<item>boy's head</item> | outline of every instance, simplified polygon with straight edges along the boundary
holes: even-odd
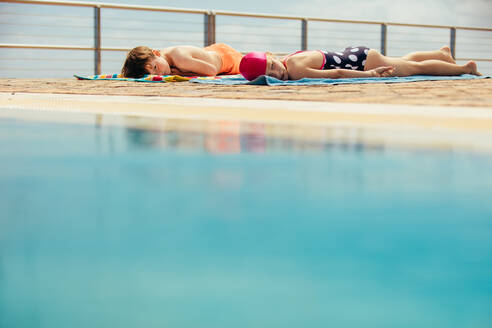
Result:
[[[124,77],[136,78],[140,78],[147,74],[164,75],[170,74],[170,67],[166,60],[160,56],[160,52],[145,46],[140,46],[132,49],[128,54],[121,72]]]
[[[243,76],[247,79],[251,81],[262,75],[272,76],[278,79],[283,80],[288,79],[288,75],[285,67],[282,62],[274,57],[271,53],[259,52],[250,52],[243,57],[240,64],[240,71]]]

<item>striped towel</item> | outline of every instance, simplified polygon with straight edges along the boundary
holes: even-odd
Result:
[[[188,77],[185,77],[177,75],[168,75],[164,76],[156,75],[146,75],[141,78],[126,78],[121,75],[123,74],[104,74],[87,76],[83,76],[74,74],[74,78],[75,77],[80,80],[112,80],[125,81],[148,82],[179,82],[188,81],[192,78]]]

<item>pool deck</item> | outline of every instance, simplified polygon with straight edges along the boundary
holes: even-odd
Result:
[[[339,85],[297,86],[262,86],[240,85],[235,86],[202,84],[185,82],[163,83],[145,83],[121,81],[100,81],[80,80],[73,79],[0,79],[0,92],[54,93],[60,94],[99,95],[114,95],[170,97],[188,97],[234,99],[262,99],[293,100],[354,103],[370,103],[439,106],[488,107],[492,107],[492,79],[469,80],[433,81],[387,84],[361,84]]]
[[[327,86],[229,86],[196,84],[187,82],[165,83],[140,83],[121,81],[79,81],[75,79],[52,80],[0,79],[0,107],[33,110],[40,114],[36,119],[41,119],[44,111],[98,114],[148,118],[145,124],[135,123],[140,128],[155,128],[155,120],[160,118],[186,120],[247,122],[304,127],[303,138],[320,138],[316,131],[320,127],[334,127],[344,130],[342,137],[338,129],[338,138],[353,138],[354,130],[358,136],[363,135],[364,142],[417,146],[429,146],[450,149],[462,149],[492,152],[492,79],[402,83],[394,84],[331,85]],[[16,115],[12,110],[2,114],[11,117]]]

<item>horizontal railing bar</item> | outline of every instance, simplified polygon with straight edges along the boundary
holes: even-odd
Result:
[[[492,28],[463,27],[443,25],[413,24],[399,23],[376,21],[344,20],[313,17],[305,17],[285,15],[281,15],[254,13],[223,11],[214,11],[199,9],[173,8],[171,7],[145,6],[118,4],[114,4],[94,2],[71,2],[51,0],[1,0],[0,2],[19,3],[29,4],[48,5],[70,6],[87,7],[95,7],[115,9],[154,11],[177,13],[213,14],[217,15],[243,17],[280,19],[293,20],[304,20],[311,21],[341,23],[362,24],[398,26],[405,27],[435,28],[446,29],[454,28],[461,30],[484,31],[492,32]]]
[[[176,39],[169,38],[165,40],[167,43],[174,42],[178,42],[182,44],[186,44],[189,42],[193,43],[194,42],[201,41],[202,36],[201,35],[197,37],[199,38],[192,38],[182,39],[184,38]],[[139,42],[143,44],[144,43],[151,42],[155,42],[159,41],[159,39],[153,38],[139,38]],[[105,37],[105,40],[128,40],[128,37],[118,37],[114,36],[116,37]],[[189,36],[192,33],[188,33]]]
[[[364,21],[356,20],[358,21],[352,20],[348,20],[332,19],[320,18],[310,17],[305,19],[309,20],[307,21],[314,22],[322,22],[341,23],[352,23],[359,24],[378,25],[384,24],[386,23],[375,21]]]
[[[46,45],[24,44],[0,44],[0,48],[17,48],[17,49],[21,48],[30,49],[55,49],[74,50],[95,50],[95,47],[80,46],[60,45]]]
[[[32,0],[33,1],[27,0],[3,0],[0,2],[17,3],[28,4],[49,5],[59,5],[63,6],[82,7],[93,7],[98,5],[96,3],[78,2],[54,1]]]
[[[418,24],[397,23],[386,23],[386,25],[391,26],[410,27],[425,28],[429,28],[448,29],[453,28],[453,26],[439,25]]]
[[[4,12],[0,12],[0,16],[4,16],[7,17],[12,16],[33,17],[37,17],[41,18],[52,19],[53,15],[51,14],[42,14],[22,13],[10,12],[2,11]],[[87,17],[79,16],[68,15],[64,15],[63,17],[64,19],[79,20],[85,20],[89,19]]]
[[[131,48],[122,48],[106,47],[101,47],[101,51],[114,51],[127,52],[131,50]]]
[[[2,57],[2,60],[6,60],[28,62],[42,61],[43,62],[71,62],[75,61],[79,62],[83,61],[88,62],[93,62],[92,58],[80,58],[75,57],[65,58],[58,58],[60,57],[54,58],[42,58],[38,57],[34,58],[30,58],[10,57]]]
[[[233,12],[227,11],[213,11],[213,14],[217,15],[242,17],[263,18],[281,19],[300,20],[323,22],[344,23],[359,24],[380,25],[384,24],[392,26],[416,27],[427,28],[433,28],[448,29],[452,28],[482,31],[492,31],[492,28],[457,27],[453,26],[441,25],[417,24],[398,23],[377,21],[348,20],[332,19],[313,17],[305,17],[285,15],[277,15],[269,14],[251,13]]]
[[[64,45],[46,45],[24,44],[0,44],[0,48],[15,48],[38,49],[52,49],[75,50],[95,50],[95,47],[74,46]],[[102,47],[101,47],[101,51],[129,51],[131,48]],[[464,61],[467,60],[481,61],[492,62],[492,59],[476,58],[462,58],[456,58],[456,60]],[[275,53],[275,55],[285,55],[288,53]]]
[[[99,5],[101,8],[116,9],[132,10],[149,11],[166,12],[173,13],[177,13],[200,14],[206,14],[210,12],[209,10],[194,9],[178,8],[167,7],[147,6],[126,5],[120,4],[110,4],[102,3]]]
[[[261,18],[277,19],[290,20],[301,20],[306,19],[303,17],[294,16],[286,15],[280,15],[270,14],[254,13],[236,12],[224,11],[212,11],[212,13],[216,15],[240,17]]]
[[[97,49],[94,47],[82,46],[60,45],[48,45],[26,44],[0,44],[0,48],[4,48],[21,49],[23,48],[28,49],[49,49],[72,50],[93,50]],[[105,47],[99,48],[104,51],[128,51],[132,48],[125,48]]]
[[[476,58],[455,58],[455,60],[464,61],[468,61],[472,60],[475,61],[488,62],[492,62],[492,59]]]
[[[458,30],[463,30],[480,31],[491,32],[492,30],[492,28],[483,28],[467,27],[454,27]]]
[[[206,14],[210,12],[209,10],[196,9],[176,8],[168,7],[146,6],[129,5],[121,4],[100,3],[96,2],[71,2],[51,0],[1,0],[0,2],[19,3],[26,4],[49,5],[65,6],[80,7],[94,7],[114,9],[134,10],[149,11],[169,12],[174,13],[187,13],[202,14]]]
[[[50,24],[32,24],[22,23],[22,26],[26,26],[43,27],[60,27],[60,25]],[[92,26],[76,25],[70,24],[72,25],[64,25],[63,28],[89,28],[93,29],[93,27]],[[10,23],[0,22],[0,25],[17,26],[21,25],[17,22],[14,22]]]
[[[466,30],[481,31],[492,32],[492,28],[485,28],[465,27],[450,26],[444,25],[437,25],[417,24],[396,23],[386,23],[387,25],[392,26],[412,27],[425,28],[430,28],[449,29],[454,28],[458,30]]]
[[[15,69],[17,70],[15,71],[20,71],[37,72],[44,72],[48,70],[41,68],[30,68],[20,67]],[[64,72],[68,69],[65,67],[63,68],[49,68],[49,71],[55,71]],[[94,73],[89,73],[92,74]]]

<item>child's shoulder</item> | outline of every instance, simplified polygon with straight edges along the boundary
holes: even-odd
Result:
[[[179,46],[174,46],[166,48],[163,50],[167,53],[179,53],[183,54],[184,53],[193,53],[199,51],[204,51],[203,48],[195,47],[197,46],[187,45],[177,45]]]
[[[322,57],[323,54],[320,51],[316,50],[306,50],[304,51],[299,51],[288,55],[284,57],[284,61],[287,62],[308,61],[310,61],[314,59],[318,59],[318,57]]]
[[[318,56],[319,56],[320,52],[319,50],[302,50],[304,51],[299,51],[289,55],[292,57],[303,58],[307,57]]]
[[[305,51],[300,51],[289,55],[284,58],[283,62],[285,67],[289,70],[296,70],[308,68],[314,68],[319,69],[322,65],[324,63],[323,58],[324,55],[320,51],[316,50],[307,50]]]

